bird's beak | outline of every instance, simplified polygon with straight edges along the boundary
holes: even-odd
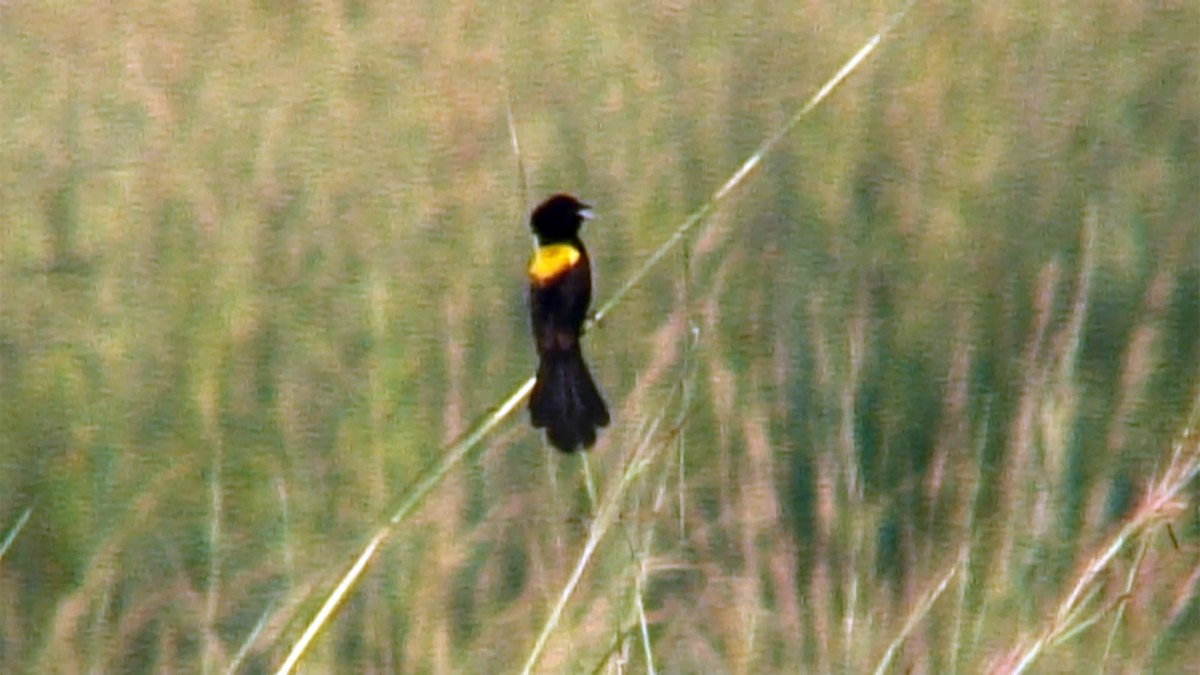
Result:
[[[595,212],[587,205],[583,205],[582,204],[583,208],[579,210],[579,216],[585,220],[592,220],[596,218]]]

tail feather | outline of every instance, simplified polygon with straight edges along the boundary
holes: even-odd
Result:
[[[581,351],[576,349],[548,351],[542,354],[535,386],[530,398],[529,407],[532,425],[536,428],[545,428],[549,442],[561,451],[570,452],[594,445],[598,429],[611,423],[608,409],[583,359]]]

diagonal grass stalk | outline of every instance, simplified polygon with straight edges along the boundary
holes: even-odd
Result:
[[[33,507],[27,507],[21,515],[0,544],[0,560],[2,560],[5,554],[27,523],[33,511]]]
[[[1006,658],[994,667],[993,672],[1014,674],[1026,672],[1047,649],[1061,644],[1101,619],[1107,610],[1090,611],[1099,593],[1102,574],[1111,567],[1119,554],[1138,542],[1144,542],[1146,537],[1164,528],[1184,510],[1186,502],[1181,496],[1200,475],[1200,433],[1197,429],[1200,416],[1200,399],[1189,424],[1175,444],[1169,464],[1157,480],[1152,482],[1140,504],[1120,528],[1090,559],[1075,579],[1074,584],[1053,614],[1047,620],[1038,634],[1013,649]],[[1127,580],[1123,598],[1128,597],[1132,584]],[[1134,568],[1141,564],[1140,557]]]
[[[568,602],[602,541],[617,518],[623,495],[648,466],[652,458],[657,428],[661,420],[661,416],[644,433],[641,446],[626,467],[619,483],[602,503],[589,529],[588,538],[569,578],[565,584],[530,653],[522,670],[526,674],[533,672],[543,652],[551,634],[557,627]]]

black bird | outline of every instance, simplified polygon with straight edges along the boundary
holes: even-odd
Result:
[[[529,265],[531,325],[536,349],[540,360],[535,385],[530,397],[529,408],[533,427],[545,429],[549,442],[564,453],[594,446],[598,429],[610,424],[609,411],[585,363],[580,344],[580,338],[591,300],[591,272],[588,254],[578,235],[584,220],[591,217],[589,207],[569,195],[559,194],[549,198],[532,212],[531,225],[538,245]]]

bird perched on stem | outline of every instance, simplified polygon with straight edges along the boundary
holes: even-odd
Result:
[[[609,411],[583,357],[580,339],[591,301],[591,270],[587,252],[578,234],[584,221],[592,217],[589,207],[570,195],[560,194],[551,197],[538,206],[531,215],[531,226],[538,244],[528,268],[530,287],[529,301],[533,336],[539,360],[536,382],[529,401],[531,421],[534,428],[545,428],[549,443],[567,453],[594,446],[598,429],[610,424]]]

